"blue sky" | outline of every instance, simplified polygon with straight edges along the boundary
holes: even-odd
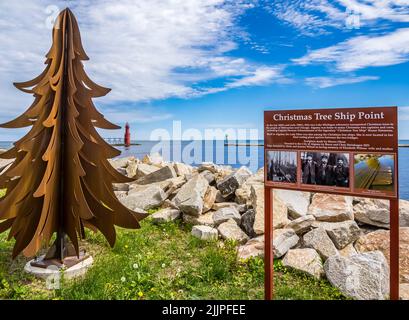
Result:
[[[207,128],[234,129],[243,128],[259,130],[259,137],[263,135],[263,110],[299,108],[352,107],[396,105],[400,107],[400,139],[409,138],[409,0],[340,0],[280,1],[164,0],[139,0],[64,1],[26,0],[13,2],[0,0],[0,109],[0,121],[4,122],[16,117],[30,105],[32,97],[15,89],[11,82],[32,79],[42,71],[45,55],[50,47],[52,22],[59,9],[70,6],[79,21],[84,46],[91,60],[85,63],[88,74],[99,84],[113,89],[109,95],[94,101],[107,118],[121,125],[129,120],[133,139],[149,139],[153,130],[160,128],[171,131],[173,121],[181,121],[182,129],[194,128],[202,131]],[[0,140],[15,140],[26,131],[20,130],[0,129]],[[102,136],[122,136],[122,131],[102,132]]]

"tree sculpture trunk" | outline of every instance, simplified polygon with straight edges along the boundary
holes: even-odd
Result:
[[[114,129],[121,128],[107,121],[95,108],[91,98],[105,96],[111,90],[102,87],[91,81],[84,71],[82,61],[88,58],[82,46],[78,24],[72,12],[68,8],[60,13],[53,29],[53,44],[46,57],[47,66],[41,75],[31,81],[14,84],[18,89],[34,95],[34,102],[22,115],[10,122],[0,125],[4,128],[18,128],[33,126],[28,134],[14,144],[13,148],[0,155],[4,159],[15,159],[14,163],[0,177],[0,188],[7,188],[6,195],[0,201],[0,233],[9,230],[9,239],[16,238],[12,258],[22,252],[27,256],[34,256],[42,246],[49,246],[54,234],[58,236],[45,258],[63,260],[67,255],[74,254],[79,255],[78,238],[84,238],[84,227],[101,231],[112,247],[116,238],[115,225],[126,228],[140,228],[139,222],[147,215],[130,211],[117,200],[112,187],[112,183],[123,183],[132,181],[112,168],[107,159],[118,156],[120,152],[108,144],[100,137],[95,128]]]

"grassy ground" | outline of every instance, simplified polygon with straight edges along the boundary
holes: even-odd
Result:
[[[230,299],[263,299],[263,260],[258,258],[243,262],[237,262],[235,246],[231,243],[204,242],[192,237],[189,232],[191,227],[180,223],[170,223],[159,226],[153,224],[148,218],[142,222],[142,230],[130,230],[118,229],[118,236],[116,246],[112,250],[101,235],[90,232],[83,246],[94,258],[94,264],[83,279],[63,282],[59,290],[47,290],[44,282],[24,273],[23,269],[26,259],[21,256],[13,262],[10,257],[13,241],[6,241],[6,234],[0,234],[0,299]],[[282,266],[280,261],[275,261],[275,299],[343,299],[342,295],[325,281],[317,281],[303,274],[288,270]]]

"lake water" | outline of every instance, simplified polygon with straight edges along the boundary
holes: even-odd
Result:
[[[116,147],[122,151],[121,156],[133,156],[141,158],[152,151],[157,151],[161,153],[166,161],[179,161],[192,164],[197,165],[204,161],[210,161],[219,164],[230,165],[235,168],[246,165],[254,172],[263,166],[263,146],[224,146],[224,141],[164,141],[160,142],[154,141],[138,141],[139,145],[132,146],[128,148],[122,147]],[[409,148],[399,148],[399,188],[400,198],[409,200]],[[11,142],[0,142],[0,148],[11,148]],[[264,141],[249,141],[253,144],[262,144]],[[401,140],[400,143],[409,144],[409,140]],[[246,141],[239,141],[240,144]]]

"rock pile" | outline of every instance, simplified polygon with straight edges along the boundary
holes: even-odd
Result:
[[[0,159],[0,175],[8,169],[8,167],[10,167],[14,160],[15,159]],[[0,149],[0,154],[5,152],[8,150],[2,149]]]
[[[357,299],[386,299],[389,293],[389,201],[296,191],[275,190],[273,197],[274,257],[282,260],[283,265],[306,273],[318,279],[326,277],[330,283],[341,290],[345,295]],[[116,169],[126,175],[135,179],[134,183],[114,185],[116,193],[121,202],[131,209],[143,211],[154,208],[160,209],[151,216],[154,223],[162,223],[179,219],[193,225],[192,235],[203,240],[215,240],[219,238],[236,241],[238,245],[238,258],[243,259],[264,255],[264,172],[262,168],[253,174],[245,166],[235,170],[229,166],[223,166],[210,163],[202,163],[198,168],[181,163],[166,163],[159,154],[153,154],[140,160],[133,157],[115,159],[110,162]],[[409,201],[400,200],[401,241],[400,246],[400,275],[402,298],[407,296],[409,284]]]

